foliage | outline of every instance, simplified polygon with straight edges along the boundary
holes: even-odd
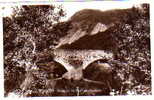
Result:
[[[5,90],[6,94],[20,87],[20,85],[24,79],[25,76],[28,70],[37,68],[36,67],[36,60],[40,60],[42,56],[38,57],[38,55],[42,55],[40,54],[45,52],[43,51],[47,49],[52,49],[52,47],[56,42],[58,38],[63,35],[60,32],[62,29],[59,31],[59,33],[54,30],[55,28],[56,30],[55,24],[59,22],[61,18],[65,16],[65,14],[61,6],[56,7],[52,5],[32,5],[26,6],[27,5],[19,7],[14,8],[14,11],[12,17],[6,17],[2,20],[4,20],[4,63],[5,72],[4,70],[5,76],[4,74],[5,84]],[[59,26],[64,23],[58,23]],[[47,58],[51,59],[53,58],[49,57]],[[42,57],[45,58],[45,57],[46,56]]]
[[[151,94],[151,65],[150,46],[150,34],[149,15],[149,5],[143,4],[142,6],[144,9],[144,11],[139,11],[141,10],[134,9],[133,17],[128,18],[128,22],[117,25],[113,32],[117,41],[118,45],[118,52],[116,55],[116,57],[113,62],[114,67],[117,74],[116,78],[119,78],[121,81],[121,85],[117,91],[122,94],[127,94],[131,93],[134,95],[141,94],[139,95],[146,94]]]

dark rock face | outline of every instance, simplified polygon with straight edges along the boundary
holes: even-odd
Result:
[[[125,9],[121,10],[119,9],[115,10],[103,11],[89,9],[85,9],[78,12],[71,17],[70,21],[72,25],[72,29],[68,30],[68,35],[67,35],[60,39],[59,46],[58,44],[57,48],[68,49],[75,49],[79,50],[83,49],[102,50],[116,51],[116,42],[113,35],[114,34],[112,29],[116,27],[114,26],[119,23],[122,23],[126,21],[125,18],[126,18],[133,12],[132,9]]]
[[[88,23],[92,25],[94,25],[99,22],[100,22],[106,25],[117,22],[120,22],[125,20],[125,16],[126,18],[131,12],[132,14],[132,9],[119,9],[113,10],[103,11],[91,9],[86,9],[82,10],[76,13],[71,17],[71,21],[74,22],[82,22],[88,24]]]
[[[101,32],[95,35],[86,35],[83,37],[82,37],[76,41],[71,44],[65,44],[60,47],[60,48],[67,49],[75,49],[79,50],[83,49],[90,50],[88,49],[95,50],[108,50],[115,51],[116,49],[116,43],[114,39],[114,36],[113,38],[110,31],[105,31],[107,32]]]

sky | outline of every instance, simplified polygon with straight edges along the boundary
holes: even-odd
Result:
[[[89,9],[98,9],[104,11],[104,10],[115,9],[120,9],[129,8],[133,6],[134,5],[138,4],[140,2],[129,2],[125,1],[121,2],[120,1],[112,2],[106,2],[97,1],[93,2],[55,2],[57,3],[53,2],[41,2],[33,3],[27,2],[29,3],[25,2],[27,3],[7,3],[2,6],[0,6],[0,10],[3,10],[1,11],[3,16],[10,16],[12,13],[12,7],[18,5],[18,6],[21,5],[25,4],[29,5],[34,4],[34,5],[39,4],[47,4],[62,5],[67,14],[65,18],[62,19],[62,21],[66,21],[67,20],[75,13],[80,10],[88,8]],[[58,0],[61,1],[63,0]],[[83,0],[79,0],[81,1]]]
[[[136,3],[132,2],[134,3],[128,2],[126,4],[126,0],[125,2],[113,2],[115,3],[107,2],[102,2],[96,1],[98,2],[63,2],[49,3],[51,4],[58,5],[62,5],[67,14],[65,18],[62,19],[62,21],[66,21],[67,20],[75,13],[80,10],[88,8],[91,9],[98,9],[104,11],[104,10],[115,9],[119,9],[128,8],[133,7],[131,6],[138,4]],[[6,4],[0,7],[2,11],[2,15],[5,16],[10,16],[12,12],[12,7],[18,5],[22,5],[22,3],[18,4],[20,3],[15,3],[17,4]],[[29,4],[33,4],[35,3],[26,3]],[[36,3],[36,4],[40,4],[40,2]],[[45,4],[50,4],[48,3],[42,3]]]

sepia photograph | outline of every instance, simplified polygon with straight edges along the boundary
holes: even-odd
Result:
[[[150,3],[128,4],[119,5],[112,3],[107,3],[99,2],[95,3],[91,2],[83,3],[75,2],[63,3],[36,4],[4,5],[0,7],[3,15],[3,37],[4,63],[3,67],[4,75],[4,97],[14,96],[21,97],[42,97],[87,96],[109,96],[152,95],[151,74],[151,69],[150,24]]]

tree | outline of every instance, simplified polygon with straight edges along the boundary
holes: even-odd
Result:
[[[116,25],[116,29],[113,30],[113,32],[117,41],[118,51],[114,60],[115,60],[113,64],[114,64],[115,72],[116,70],[117,74],[115,78],[119,78],[121,81],[121,86],[119,89],[121,92],[118,93],[126,94],[133,93],[134,95],[137,94],[151,94],[151,64],[150,41],[150,37],[149,10],[149,5],[147,4],[142,4],[142,9],[140,9],[132,8],[134,13],[127,18],[127,22]],[[122,90],[120,90],[121,87]]]
[[[54,29],[56,23],[59,23],[60,19],[65,16],[65,14],[61,6],[55,7],[57,6],[51,5],[22,5],[24,6],[14,8],[13,14],[10,19],[10,17],[4,17],[4,46],[4,74],[5,84],[4,82],[5,89],[5,93],[6,95],[10,92],[15,90],[20,87],[21,84],[25,78],[29,70],[35,68],[36,66],[36,60],[37,58],[41,58],[37,56],[39,55],[43,52],[43,54],[41,55],[43,55],[48,52],[44,52],[43,51],[48,49],[52,49],[51,47],[53,46],[61,35],[59,31],[59,33],[52,30],[50,29]],[[51,57],[47,57],[51,60],[53,58]],[[45,58],[45,56],[42,57]]]

